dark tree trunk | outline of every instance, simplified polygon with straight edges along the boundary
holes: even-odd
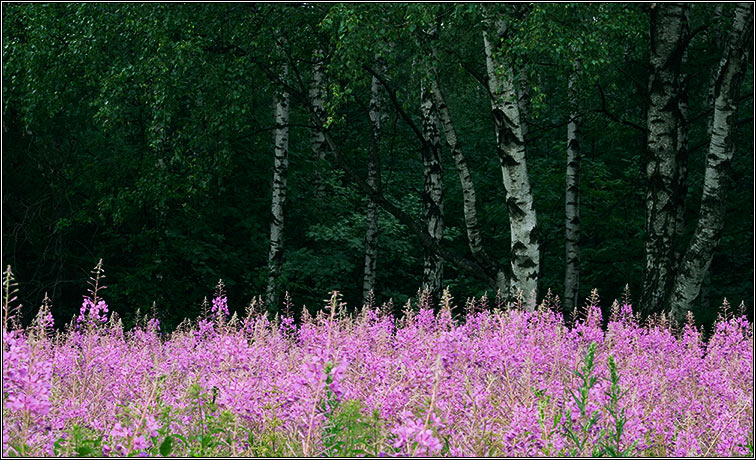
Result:
[[[674,274],[674,238],[676,234],[677,211],[680,199],[679,186],[679,171],[676,159],[678,154],[678,129],[680,125],[679,107],[681,76],[681,64],[686,44],[687,16],[687,5],[672,3],[658,3],[651,11],[649,97],[647,120],[648,137],[647,142],[648,161],[646,167],[647,185],[645,235],[645,265],[641,307],[646,313],[661,311]]]

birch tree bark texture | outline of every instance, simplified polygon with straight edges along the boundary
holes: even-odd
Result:
[[[313,54],[313,71],[309,89],[309,97],[312,111],[319,120],[327,120],[323,96],[324,92],[324,81],[323,64],[324,54],[322,50],[318,49]],[[316,124],[310,131],[312,154],[312,158],[316,164],[313,181],[316,195],[321,199],[325,197],[325,185],[323,181],[323,167],[326,157],[326,143],[323,129],[321,124]]]
[[[699,295],[703,281],[722,233],[727,202],[726,198],[731,165],[734,152],[734,134],[736,119],[738,93],[753,52],[753,38],[754,7],[753,3],[738,3],[735,9],[733,20],[714,83],[714,109],[711,133],[706,160],[706,165],[700,211],[696,227],[691,241],[683,257],[669,297],[668,308],[671,314],[679,320],[683,319]]]
[[[287,189],[288,153],[289,95],[287,91],[281,88],[274,97],[274,161],[272,191],[270,235],[270,244],[268,260],[268,283],[266,293],[266,305],[274,310],[277,306],[279,281],[283,257],[284,243],[284,211]],[[282,79],[286,77],[287,70],[284,66],[281,71]]]
[[[385,119],[383,92],[382,86],[374,75],[371,84],[371,96],[369,114],[372,125],[372,133],[368,161],[367,184],[371,189],[379,190],[380,184],[380,148],[382,133],[382,129]],[[378,205],[372,195],[368,197],[366,215],[364,272],[362,292],[363,304],[367,303],[370,295],[376,285],[376,267],[378,251]],[[383,67],[378,58],[378,68],[382,73]]]
[[[424,139],[422,147],[424,187],[423,192],[423,213],[426,226],[428,232],[436,243],[440,244],[443,236],[444,226],[443,203],[443,187],[442,168],[440,158],[440,140],[438,112],[431,93],[425,81],[421,85],[421,102],[422,132]],[[423,284],[429,291],[433,299],[439,299],[441,294],[443,274],[443,260],[436,252],[425,247],[424,257]]]
[[[499,157],[509,216],[511,239],[511,273],[509,295],[514,297],[520,289],[526,297],[531,294],[537,297],[537,287],[540,259],[537,229],[537,218],[527,170],[525,145],[518,101],[518,95],[514,80],[512,62],[505,57],[501,46],[507,35],[507,26],[502,17],[493,22],[493,32],[484,31],[483,35],[489,91],[496,134],[497,152]],[[529,307],[534,308],[536,302],[532,302]]]
[[[473,257],[486,271],[488,276],[496,280],[496,287],[502,292],[509,292],[509,280],[505,269],[492,259],[485,250],[482,239],[481,230],[477,215],[477,200],[475,186],[455,127],[441,87],[437,70],[434,68],[433,72],[432,89],[434,101],[436,105],[448,148],[452,155],[460,182],[463,196],[463,209],[468,245]]]
[[[567,156],[565,202],[565,283],[563,308],[570,313],[574,308],[578,300],[580,251],[579,252],[580,226],[579,189],[581,155],[580,140],[580,123],[577,98],[578,94],[577,82],[579,68],[579,64],[576,60],[568,79],[568,98],[570,110],[570,117],[567,129]]]
[[[678,129],[680,124],[679,107],[681,76],[681,64],[686,44],[686,5],[674,3],[659,3],[651,10],[650,37],[650,71],[648,84],[649,102],[647,117],[647,153],[646,176],[647,182],[646,203],[645,238],[644,244],[645,260],[641,307],[647,314],[661,311],[674,273],[674,239],[676,232],[677,210],[680,197],[679,188],[678,149]]]

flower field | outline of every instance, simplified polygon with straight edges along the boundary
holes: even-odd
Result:
[[[158,320],[148,318],[126,331],[96,294],[83,303],[80,315],[62,332],[52,332],[53,318],[45,307],[25,330],[6,320],[3,332],[3,455],[208,456],[621,456],[753,456],[753,325],[743,317],[722,316],[707,338],[692,325],[673,326],[661,319],[639,323],[629,304],[613,304],[607,325],[596,302],[590,302],[569,326],[545,303],[532,312],[488,304],[486,298],[467,302],[467,314],[455,318],[448,293],[434,311],[426,298],[406,306],[399,318],[386,313],[386,307],[366,307],[349,315],[335,293],[316,317],[305,313],[296,325],[292,317],[271,318],[248,307],[248,314],[229,317],[226,297],[217,295],[204,318],[185,323],[169,335],[161,332]]]

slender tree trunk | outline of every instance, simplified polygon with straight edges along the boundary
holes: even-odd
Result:
[[[379,190],[380,184],[380,146],[382,129],[385,116],[383,110],[383,97],[380,82],[373,76],[371,86],[370,117],[373,127],[369,153],[367,183],[371,189]],[[378,205],[373,197],[369,195],[366,219],[365,250],[363,287],[362,291],[363,303],[367,302],[371,292],[375,289],[376,277],[376,266],[378,247]]]
[[[651,11],[651,38],[649,88],[649,106],[647,116],[648,138],[647,142],[648,160],[646,167],[647,186],[645,234],[645,266],[641,308],[648,314],[662,309],[674,275],[674,237],[676,233],[677,208],[679,199],[677,158],[679,115],[678,106],[680,91],[680,68],[685,45],[686,15],[687,5],[672,3],[659,3]]]
[[[269,308],[277,309],[278,287],[283,257],[284,217],[284,210],[287,188],[288,150],[289,98],[289,93],[283,90],[275,95],[274,112],[275,121],[274,140],[274,163],[271,214],[270,239],[270,247],[268,261],[269,276],[266,297],[266,302]],[[282,73],[285,78],[286,71],[284,66]]]
[[[708,32],[713,42],[713,49],[723,49],[726,36],[719,23],[723,20],[723,3],[717,3],[714,8],[711,23]],[[710,267],[707,267],[703,279],[700,296],[700,308],[706,310],[711,308],[711,276]],[[714,107],[716,95],[715,96],[716,82],[719,72],[719,66],[714,66],[709,79],[707,105],[709,107]],[[707,119],[707,135],[710,140],[712,133],[712,127],[714,116]],[[678,260],[680,263],[686,249],[683,247],[678,255]],[[685,108],[687,111],[687,103]]]
[[[489,275],[478,262],[458,254],[442,245],[431,236],[423,222],[413,217],[384,196],[382,191],[371,188],[363,176],[357,173],[346,159],[345,155],[329,133],[325,131],[326,142],[333,159],[365,194],[375,200],[378,205],[404,225],[419,239],[423,247],[436,253],[445,261],[457,268],[486,283],[495,290],[498,281]],[[425,143],[422,132],[403,109],[396,97],[396,92],[379,73],[367,66],[363,66],[364,69],[377,78],[385,90],[386,95],[396,109],[398,116],[405,120],[412,131]],[[312,114],[310,120],[314,123],[324,123]]]
[[[525,146],[518,102],[518,94],[515,86],[512,65],[503,54],[500,44],[506,35],[506,24],[501,19],[495,22],[496,32],[492,43],[485,31],[483,35],[489,88],[496,132],[497,150],[499,156],[509,214],[511,237],[511,270],[510,295],[516,295],[516,290],[521,289],[526,297],[531,294],[537,295],[537,287],[540,259],[537,231],[537,219],[527,170]]]
[[[443,236],[444,227],[443,210],[443,193],[442,170],[440,159],[440,141],[438,113],[431,92],[423,86],[421,90],[421,109],[423,134],[425,141],[422,148],[424,185],[423,198],[423,206],[424,218],[428,232],[439,245]],[[435,300],[440,298],[443,275],[443,260],[436,252],[426,248],[424,252],[424,260],[423,283]]]
[[[325,185],[323,181],[323,165],[325,164],[326,152],[326,142],[322,127],[319,125],[310,129],[311,138],[312,157],[316,165],[313,179],[316,196],[320,199],[325,198]],[[310,102],[313,111],[319,119],[326,120],[326,114],[323,96],[323,54],[322,50],[316,50],[313,54],[314,61],[312,78],[310,82],[309,94]]]
[[[503,292],[509,292],[509,281],[505,270],[488,255],[483,246],[481,231],[477,216],[475,187],[447,105],[440,87],[438,76],[434,69],[434,78],[432,82],[433,95],[445,136],[446,142],[451,152],[460,181],[463,197],[463,211],[469,248],[476,261],[497,280],[497,287]]]
[[[578,302],[579,278],[579,264],[580,260],[579,247],[580,230],[579,187],[581,154],[580,141],[580,121],[578,111],[578,95],[577,82],[579,63],[575,62],[568,80],[568,95],[570,110],[570,118],[567,131],[567,158],[565,208],[565,255],[566,259],[564,299],[563,304],[565,311],[571,312]]]
[[[754,3],[738,3],[735,10],[734,19],[718,70],[714,91],[715,101],[711,137],[708,150],[701,206],[697,225],[691,243],[682,260],[680,268],[675,279],[669,302],[669,310],[674,317],[682,319],[692,307],[694,300],[698,297],[705,274],[709,267],[723,230],[729,174],[734,150],[734,134],[737,108],[735,102],[752,53],[753,19]]]

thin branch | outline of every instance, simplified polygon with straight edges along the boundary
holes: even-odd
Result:
[[[424,148],[427,146],[427,141],[421,130],[417,126],[411,118],[403,109],[396,96],[396,90],[387,82],[385,78],[370,67],[366,65],[363,65],[363,69],[365,70],[377,79],[385,89],[395,108],[401,117],[410,127],[421,142]]]
[[[610,112],[607,107],[605,95],[603,89],[597,82],[596,86],[599,92],[601,100],[601,107],[600,112],[605,114],[609,118],[613,121],[633,128],[641,132],[645,135],[647,133],[647,129],[633,122],[619,118],[618,116]]]

